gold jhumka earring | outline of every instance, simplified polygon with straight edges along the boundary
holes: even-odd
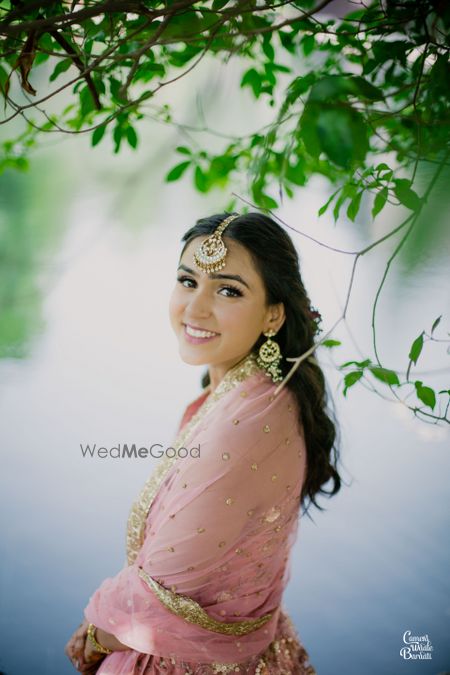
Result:
[[[230,222],[239,216],[239,214],[232,214],[223,220],[214,232],[206,239],[202,243],[199,248],[195,251],[193,256],[195,264],[200,270],[206,273],[217,272],[225,266],[225,258],[228,250],[223,242],[222,235],[223,232]]]
[[[268,338],[260,347],[256,361],[259,366],[265,371],[266,375],[272,378],[273,382],[280,382],[283,378],[281,369],[279,367],[282,357],[280,348],[277,342],[270,339],[277,334],[275,331],[270,330],[262,334]]]

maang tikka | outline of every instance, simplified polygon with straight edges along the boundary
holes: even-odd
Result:
[[[224,219],[213,233],[207,238],[206,238],[195,252],[193,258],[196,265],[200,270],[206,273],[216,272],[222,269],[225,265],[225,258],[228,251],[222,238],[222,233],[231,221],[238,217],[240,214],[232,214]]]
[[[256,361],[259,366],[265,371],[266,375],[272,378],[273,382],[280,382],[283,378],[282,372],[279,366],[282,358],[280,347],[277,342],[270,339],[277,334],[274,330],[270,330],[262,334],[268,338],[261,346],[260,346]]]

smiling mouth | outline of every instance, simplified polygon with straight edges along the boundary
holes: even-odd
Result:
[[[196,338],[209,338],[220,335],[219,333],[194,328],[188,324],[183,324],[185,332],[190,336]]]

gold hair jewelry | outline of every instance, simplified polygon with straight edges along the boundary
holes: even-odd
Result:
[[[230,222],[239,216],[239,214],[232,214],[224,219],[214,232],[206,239],[202,243],[198,249],[194,252],[194,261],[197,267],[202,271],[206,273],[217,272],[225,266],[225,258],[228,250],[226,247],[221,235]]]
[[[270,330],[262,334],[268,338],[260,347],[257,359],[258,365],[265,371],[266,375],[272,378],[273,382],[279,382],[283,380],[281,368],[280,370],[279,365],[282,358],[280,348],[277,342],[270,339],[277,333],[274,331]]]
[[[96,650],[97,651],[103,654],[112,654],[113,650],[110,649],[103,646],[97,641],[95,637],[96,627],[94,624],[90,623],[87,632],[87,636],[90,641]]]

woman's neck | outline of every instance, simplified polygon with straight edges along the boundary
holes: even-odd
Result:
[[[223,379],[227,373],[243,362],[249,357],[250,353],[247,353],[245,356],[235,359],[227,364],[222,364],[219,366],[209,366],[209,372],[210,384],[208,385],[210,393],[214,391]]]

